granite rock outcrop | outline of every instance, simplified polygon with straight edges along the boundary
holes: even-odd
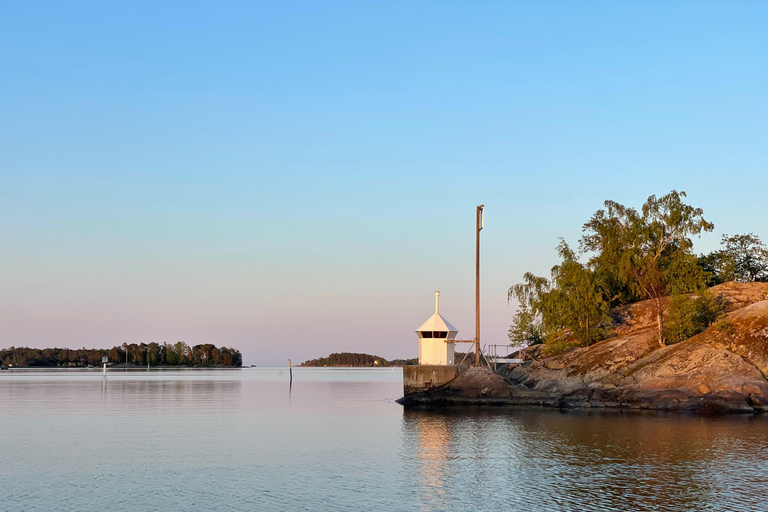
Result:
[[[529,363],[497,369],[497,374],[488,369],[473,369],[440,387],[404,397],[400,402],[406,405],[451,405],[455,404],[544,406],[568,408],[607,408],[640,409],[710,413],[752,413],[768,411],[768,283],[732,283],[712,287],[711,292],[720,297],[726,305],[726,316],[703,332],[677,344],[659,347],[656,338],[655,319],[650,301],[639,302],[616,312],[615,337],[558,356],[544,357],[540,346],[529,350],[537,358]]]

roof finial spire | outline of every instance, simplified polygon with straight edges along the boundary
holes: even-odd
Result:
[[[438,314],[439,308],[439,296],[440,292],[436,290],[435,295],[435,314]]]

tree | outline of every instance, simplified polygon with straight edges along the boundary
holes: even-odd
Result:
[[[110,360],[115,363],[119,363],[125,360],[123,353],[119,347],[114,347],[108,351],[108,356]]]
[[[230,349],[232,356],[232,365],[236,367],[241,367],[242,365],[242,354],[239,350],[232,348],[230,348]]]
[[[227,347],[222,347],[221,350],[222,360],[222,364],[225,366],[232,366],[232,355],[230,351]]]
[[[609,302],[606,297],[602,286],[594,272],[579,262],[575,253],[561,237],[557,250],[562,262],[552,268],[552,290],[548,293],[549,311],[551,315],[556,315],[555,323],[570,329],[574,337],[584,345],[590,344],[603,338],[605,333],[602,324],[608,320]]]
[[[734,279],[740,282],[745,282],[764,281],[768,280],[768,250],[758,237],[752,233],[747,234],[738,234],[729,237],[726,233],[722,236],[721,245],[724,247],[722,251],[727,259],[732,260]]]
[[[156,365],[161,360],[160,355],[161,347],[157,342],[152,342],[147,344],[146,348],[147,352],[147,364],[152,364]]]
[[[714,286],[728,281],[732,281],[736,279],[734,258],[729,254],[722,250],[718,250],[705,255],[703,254],[697,258],[697,263],[704,273],[706,277],[706,286]]]
[[[42,350],[24,347],[12,347],[8,349],[0,349],[0,364],[5,365],[38,367],[45,366],[82,367],[90,365],[96,366],[101,364],[102,357],[106,355],[112,362],[121,362],[125,360],[125,356],[120,347],[116,346],[110,349],[73,349],[47,348]],[[153,342],[146,344],[122,344],[131,352],[127,355],[137,364],[165,364],[174,365],[189,364],[190,348],[180,341],[180,353],[185,354],[184,359],[180,359],[175,351],[165,343],[162,345]],[[218,349],[213,345],[205,345],[218,355],[219,361],[228,366],[242,366],[242,354],[234,348],[224,347]]]
[[[139,345],[132,343],[133,344],[128,344],[126,349],[128,354],[128,357],[131,362],[135,364],[142,364],[143,349]]]
[[[508,301],[514,298],[518,301],[519,310],[514,317],[508,333],[511,343],[520,344],[534,344],[539,341],[544,341],[546,336],[545,327],[543,320],[544,306],[543,296],[550,291],[550,282],[545,278],[536,276],[528,271],[523,277],[523,282],[512,286],[508,291]]]
[[[531,345],[544,343],[544,339],[540,323],[527,306],[521,305],[514,316],[508,332],[508,336],[511,344],[516,345]]]
[[[99,350],[88,350],[88,364],[95,366],[100,366],[103,356],[107,355],[106,351],[103,352]]]
[[[343,366],[360,367],[387,366],[391,364],[386,360],[378,356],[362,353],[331,353],[328,357],[315,359],[306,361],[300,364],[300,366]],[[235,366],[239,366],[236,360],[239,352],[232,349],[226,349],[237,354],[233,356]],[[222,352],[223,350],[227,347],[222,347]]]
[[[640,213],[613,201],[605,201],[605,209],[598,210],[583,227],[584,234],[581,240],[581,248],[594,254],[589,263],[594,270],[603,269],[607,273],[612,274],[636,296],[652,300],[657,323],[657,338],[660,345],[665,344],[662,298],[670,292],[679,293],[694,291],[704,283],[706,277],[691,251],[693,245],[690,236],[713,230],[715,226],[703,218],[703,210],[686,204],[682,200],[687,193],[673,190],[666,195],[659,198],[652,194],[644,204]]]
[[[674,295],[670,297],[668,320],[665,326],[665,334],[669,343],[675,343],[683,341],[705,330],[724,314],[725,306],[722,296],[715,296],[705,288],[693,295]]]
[[[524,282],[515,285],[508,290],[508,300],[513,298],[518,299],[519,309],[514,318],[508,334],[512,343],[529,344],[540,342],[565,329],[569,329],[572,337],[582,345],[587,345],[599,340],[606,334],[602,324],[608,319],[609,302],[601,284],[594,272],[579,262],[575,253],[561,238],[557,250],[562,262],[551,269],[551,279],[546,279],[527,272],[524,276]]]
[[[191,360],[192,351],[186,343],[182,341],[179,341],[173,345],[172,349],[175,353],[177,362],[177,364],[181,365],[185,365],[190,364]]]
[[[174,366],[181,364],[181,362],[178,356],[176,351],[174,350],[172,346],[167,346],[165,352],[165,360],[166,364]]]

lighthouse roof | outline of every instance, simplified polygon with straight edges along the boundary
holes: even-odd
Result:
[[[425,322],[416,330],[419,331],[426,331],[449,332],[458,332],[458,330],[452,325],[443,317],[439,313],[435,313]]]

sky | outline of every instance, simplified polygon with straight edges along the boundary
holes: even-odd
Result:
[[[284,365],[339,352],[364,352],[392,359],[418,356],[417,327],[432,314],[435,290],[441,290],[441,312],[466,339],[474,336],[474,286],[475,206],[485,203],[485,226],[481,239],[481,339],[484,344],[504,344],[515,305],[507,303],[507,291],[527,271],[548,276],[560,236],[576,247],[583,223],[608,199],[639,208],[648,196],[682,189],[716,229],[694,241],[697,253],[717,249],[721,235],[752,232],[768,242],[766,4],[762,1],[720,2],[699,0],[670,2],[459,1],[321,2],[5,2],[0,8],[0,336],[0,346],[95,348],[142,342],[211,343],[239,348],[247,365]]]

